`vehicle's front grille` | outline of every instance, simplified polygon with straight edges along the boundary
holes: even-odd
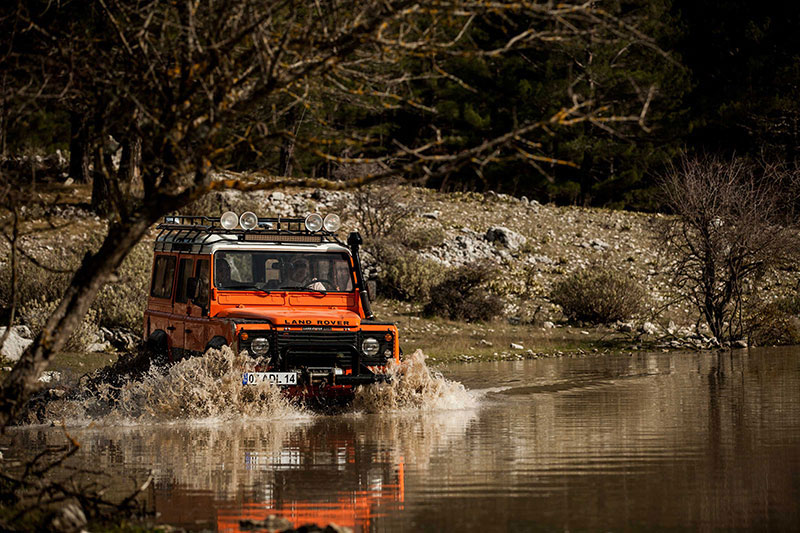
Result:
[[[325,330],[319,331],[305,331],[277,331],[276,336],[276,343],[281,359],[282,364],[291,367],[309,367],[320,366],[324,367],[337,366],[341,368],[350,368],[355,365],[357,358],[356,350],[358,338],[358,332],[341,332]]]
[[[357,332],[344,332],[325,330],[303,330],[301,331],[277,331],[277,338],[279,345],[293,346],[304,344],[312,344],[322,346],[344,345],[355,346],[357,341]]]

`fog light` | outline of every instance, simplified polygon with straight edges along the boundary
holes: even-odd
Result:
[[[369,356],[373,356],[377,354],[379,350],[380,346],[378,339],[373,338],[366,338],[362,343],[362,350],[365,355]]]
[[[220,219],[220,222],[223,228],[229,230],[234,229],[237,225],[239,221],[238,215],[235,212],[229,211],[223,214]]]
[[[263,337],[254,339],[251,344],[251,351],[256,355],[262,356],[266,354],[269,350],[270,343],[268,339]]]
[[[324,229],[329,232],[334,232],[338,230],[340,226],[340,217],[335,214],[329,214],[324,218],[323,225]]]
[[[307,216],[305,220],[305,226],[308,231],[313,232],[319,231],[323,225],[323,220],[321,215],[315,213]]]
[[[241,227],[245,230],[250,230],[254,228],[258,225],[258,218],[256,214],[248,211],[242,214],[239,219],[239,223]]]

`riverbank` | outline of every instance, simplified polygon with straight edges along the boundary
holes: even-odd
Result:
[[[226,210],[251,210],[262,216],[302,216],[310,212],[339,213],[343,219],[342,237],[356,228],[365,235],[364,258],[368,275],[385,284],[387,269],[410,273],[391,280],[412,296],[405,301],[380,296],[373,305],[379,319],[397,322],[406,354],[421,348],[433,366],[442,362],[509,359],[600,353],[629,353],[640,350],[708,349],[720,346],[697,321],[696,314],[674,289],[670,276],[669,259],[662,254],[656,236],[665,215],[549,205],[497,193],[441,193],[422,188],[390,187],[361,191],[290,190],[244,194],[237,191],[213,193],[189,208],[188,213],[215,216]],[[113,362],[119,353],[135,349],[130,342],[119,342],[120,332],[128,339],[138,335],[147,292],[153,242],[157,233],[154,227],[118,271],[116,281],[101,293],[77,349],[56,359],[50,369],[82,373]],[[42,187],[41,204],[24,207],[20,249],[36,261],[65,271],[75,267],[85,252],[96,248],[108,224],[87,210],[87,187],[61,183]],[[605,325],[570,323],[552,299],[555,284],[576,272],[612,268],[642,287],[645,295],[640,311],[628,319]],[[413,292],[414,286],[447,276],[455,268],[469,264],[488,265],[493,273],[486,290],[503,301],[502,310],[488,322],[461,322],[423,315],[425,296]],[[42,318],[46,302],[53,302],[69,275],[44,270],[24,259],[20,275],[22,321]],[[798,284],[797,271],[769,272],[762,293],[774,298]],[[383,239],[402,243],[399,267],[382,262],[369,246]],[[8,250],[5,246],[0,268],[9,273]],[[365,228],[365,212],[377,222]],[[398,287],[377,286],[381,294]],[[6,287],[0,299],[10,296]]]

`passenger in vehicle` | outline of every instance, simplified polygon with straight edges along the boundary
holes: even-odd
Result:
[[[340,291],[352,291],[353,287],[353,275],[348,264],[344,261],[336,261],[334,264],[334,277],[333,281],[336,286],[336,289]]]
[[[304,287],[314,290],[326,290],[324,284],[312,277],[308,260],[303,257],[296,257],[291,263],[291,267],[289,275],[289,286]]]

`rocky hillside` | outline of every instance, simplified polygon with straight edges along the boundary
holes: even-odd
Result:
[[[380,279],[385,266],[372,252],[376,242],[402,241],[404,257],[426,267],[421,276],[446,277],[452,268],[468,264],[491,265],[494,274],[488,288],[504,301],[503,311],[492,324],[461,324],[420,318],[423,301],[382,301],[377,308],[406,328],[408,338],[420,340],[423,348],[427,338],[451,339],[468,329],[471,341],[459,347],[444,339],[438,349],[452,353],[471,350],[497,354],[491,342],[521,346],[515,339],[528,338],[524,353],[541,340],[529,332],[563,328],[566,321],[559,307],[550,301],[554,285],[576,270],[609,269],[622,272],[646,288],[646,305],[640,314],[629,321],[587,332],[588,327],[578,323],[572,332],[558,337],[562,344],[582,345],[579,341],[605,339],[614,333],[628,334],[631,346],[637,347],[643,335],[663,347],[708,347],[714,344],[697,325],[696,316],[686,303],[678,303],[670,282],[668,259],[660,253],[655,235],[665,216],[590,208],[552,206],[502,194],[444,193],[418,188],[383,187],[361,191],[290,190],[250,193],[232,191],[211,194],[190,208],[189,213],[216,216],[225,211],[253,211],[260,216],[304,216],[310,212],[336,212],[343,217],[342,238],[352,229],[359,229],[365,237],[364,255],[369,277]],[[21,249],[42,263],[73,269],[86,250],[97,246],[106,224],[80,206],[86,190],[63,184],[57,194],[60,200],[45,207],[29,207]],[[102,293],[88,329],[95,331],[77,345],[82,349],[110,351],[127,348],[139,331],[149,273],[155,227],[146,241],[135,250],[120,273],[118,282]],[[32,267],[21,274],[39,305],[38,311],[21,314],[41,320],[44,301],[53,299],[68,275],[44,272]],[[781,272],[768,281],[768,289],[794,286],[793,273]],[[8,251],[6,247],[0,268],[8,273]],[[28,329],[20,329],[19,336],[30,336]],[[8,298],[7,287],[0,296]]]

